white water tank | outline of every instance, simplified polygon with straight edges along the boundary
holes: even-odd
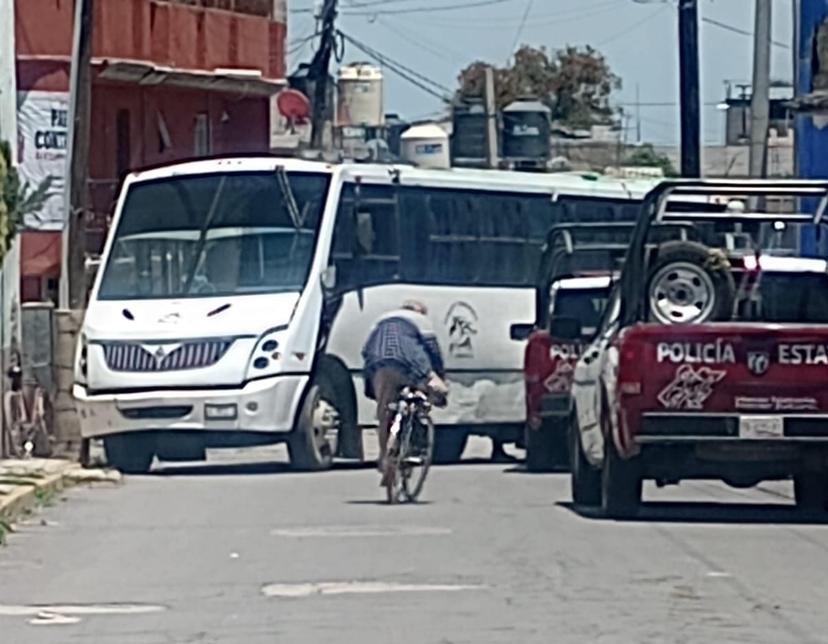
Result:
[[[451,165],[450,160],[449,137],[446,131],[437,125],[430,124],[411,127],[401,135],[401,156],[403,160],[418,167],[448,169]]]
[[[337,84],[338,91],[336,121],[337,127],[364,127],[373,128],[382,127],[385,123],[383,100],[383,77],[381,69],[367,63],[354,63],[343,67],[339,70]]]

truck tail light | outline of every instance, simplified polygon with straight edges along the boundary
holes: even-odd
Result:
[[[643,360],[643,356],[641,352],[642,347],[640,343],[622,339],[622,346],[619,358],[618,389],[620,394],[626,396],[637,396],[643,394],[643,379],[644,375],[642,370]]]

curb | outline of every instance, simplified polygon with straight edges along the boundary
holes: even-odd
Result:
[[[63,472],[46,476],[30,485],[19,485],[17,489],[7,495],[0,497],[0,520],[6,523],[12,523],[22,515],[34,509],[46,498],[61,491],[67,487],[67,481]]]
[[[5,479],[14,481],[8,485],[14,486],[7,494],[0,494],[0,547],[4,543],[3,533],[10,530],[16,520],[36,509],[49,499],[66,489],[78,485],[106,482],[118,484],[123,480],[118,472],[82,468],[79,464],[67,461],[63,465],[59,465],[50,471],[27,470],[4,472],[0,469],[0,484]]]

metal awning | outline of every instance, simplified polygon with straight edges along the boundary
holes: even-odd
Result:
[[[156,65],[142,61],[102,58],[94,58],[93,63],[98,69],[98,77],[107,80],[153,87],[161,86],[240,94],[250,96],[268,97],[278,93],[288,85],[285,79],[266,79],[257,71],[222,69],[211,71],[173,68]]]

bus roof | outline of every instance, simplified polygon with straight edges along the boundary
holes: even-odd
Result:
[[[640,200],[661,181],[654,179],[629,179],[574,172],[552,173],[532,173],[497,170],[461,169],[425,169],[407,165],[344,163],[340,164],[267,156],[195,160],[136,172],[130,175],[130,182],[164,179],[179,176],[225,172],[246,172],[267,171],[280,166],[289,172],[310,172],[338,174],[345,180],[360,179],[369,183],[398,183],[402,185],[533,193],[555,195],[559,193],[587,197]]]

